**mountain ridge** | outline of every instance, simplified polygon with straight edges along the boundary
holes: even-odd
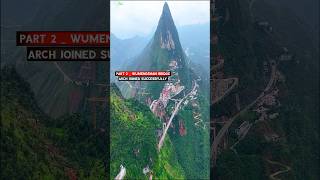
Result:
[[[191,70],[187,65],[186,60],[187,58],[182,48],[179,38],[178,32],[171,14],[168,4],[164,3],[161,16],[160,17],[157,28],[152,38],[146,46],[138,56],[128,65],[126,67],[127,70],[139,71],[141,70],[146,71],[167,71],[170,69],[169,64],[174,61],[177,63],[176,74],[179,78],[182,84],[188,88],[185,89],[191,89],[192,83],[192,77],[194,74]],[[150,96],[154,99],[158,97],[164,85],[164,82],[142,82],[140,87],[150,89]],[[126,88],[121,87],[120,89],[126,98],[131,97],[132,92]]]

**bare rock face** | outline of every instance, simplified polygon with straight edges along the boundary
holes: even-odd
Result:
[[[160,46],[163,50],[165,48],[169,50],[174,49],[175,49],[175,44],[172,38],[172,33],[171,35],[170,31],[167,31],[166,35],[164,36],[164,40],[162,35],[161,33],[160,40]]]
[[[161,15],[154,38],[154,42],[160,43],[160,48],[163,49],[172,50],[174,51],[177,47],[179,52],[181,48],[182,50],[181,45],[179,39],[178,33],[175,26],[169,7],[167,3],[165,3],[163,7],[162,15]]]
[[[175,87],[171,89],[169,94],[171,93],[176,94],[174,93],[181,89],[182,85],[186,91],[192,87],[192,80],[194,74],[190,68],[187,63],[187,58],[182,47],[179,39],[179,35],[169,8],[168,4],[164,3],[161,16],[158,22],[157,28],[152,38],[142,52],[132,62],[127,68],[129,70],[149,71],[151,70],[160,71],[158,70],[167,71],[171,71],[172,75],[169,80]],[[148,96],[154,99],[158,99],[159,95],[164,89],[164,83],[152,82],[142,82],[140,87],[144,87],[149,94]],[[144,101],[149,97],[144,95],[142,97],[138,97]],[[124,89],[120,90],[128,94],[127,89],[122,88]],[[165,107],[167,103],[164,101],[162,101]],[[135,93],[139,95],[139,92]]]

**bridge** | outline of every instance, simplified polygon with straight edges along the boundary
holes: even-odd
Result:
[[[198,86],[198,85],[195,80],[194,83],[194,85],[192,90],[179,101],[178,99],[178,103],[177,103],[173,112],[170,118],[168,123],[167,123],[165,128],[160,139],[157,148],[158,146],[158,151],[160,151],[163,145],[164,140],[167,134],[167,132],[171,124],[173,119],[178,112],[181,105],[187,98],[188,97],[195,92],[195,91]]]

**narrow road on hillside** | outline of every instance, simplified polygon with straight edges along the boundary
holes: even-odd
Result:
[[[223,79],[224,81],[233,80],[233,82],[231,86],[223,93],[223,95],[213,100],[213,104],[214,104],[220,101],[221,100],[227,95],[238,85],[238,80],[239,82],[238,78],[230,78],[226,79]]]
[[[270,66],[272,70],[271,74],[270,79],[266,87],[263,91],[253,102],[248,105],[242,110],[234,115],[229,121],[227,121],[218,133],[216,137],[214,137],[214,140],[211,149],[211,155],[214,161],[214,164],[216,159],[218,146],[225,135],[227,131],[231,125],[234,121],[236,119],[242,114],[248,110],[256,104],[265,94],[265,92],[269,91],[272,86],[274,83],[276,76],[276,65],[274,64]]]
[[[165,129],[162,134],[162,135],[158,144],[158,150],[160,151],[163,145],[164,140],[166,136],[168,130],[171,124],[173,119],[179,110],[180,106],[184,100],[194,92],[198,86],[198,85],[195,80],[194,83],[195,81],[193,89],[184,97],[183,97],[175,107],[175,109],[172,114],[167,125],[166,125]]]
[[[63,74],[64,78],[65,79],[70,82],[73,82],[71,78],[66,74],[65,73],[62,69],[57,63],[58,62],[54,62],[55,65],[60,72],[61,73]]]
[[[283,173],[289,172],[291,169],[290,167],[279,162],[271,161],[272,160],[267,160],[267,162],[271,164],[280,166],[284,168],[284,170],[280,170],[274,173],[273,172],[270,176],[269,175],[270,179],[275,180],[280,180],[282,179],[275,177]]]

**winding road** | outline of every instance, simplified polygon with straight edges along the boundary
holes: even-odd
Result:
[[[256,104],[265,94],[265,92],[269,91],[272,86],[273,85],[276,78],[276,67],[275,63],[270,63],[272,64],[271,67],[272,71],[271,74],[270,79],[266,87],[260,95],[252,102],[243,109],[237,113],[228,121],[227,121],[218,133],[216,137],[214,137],[214,139],[213,143],[211,147],[211,155],[214,162],[215,165],[215,163],[217,155],[217,152],[218,146],[225,135],[227,131],[231,125],[234,121],[236,119],[242,114],[248,110]]]
[[[175,109],[172,114],[167,125],[166,126],[159,141],[158,146],[158,151],[160,151],[163,145],[164,140],[167,134],[167,132],[171,124],[173,119],[179,110],[180,106],[188,96],[189,96],[195,91],[198,86],[198,85],[195,80],[194,83],[195,81],[193,88],[186,96],[181,99],[175,107]]]
[[[238,85],[238,80],[239,82],[238,78],[229,78],[227,79],[223,79],[224,81],[233,80],[232,85],[227,89],[228,90],[224,92],[223,95],[222,95],[215,99],[213,99],[213,104],[214,104],[220,101],[221,100],[227,95]]]
[[[273,173],[269,176],[271,180],[280,180],[282,179],[275,177],[283,173],[289,172],[291,169],[290,167],[281,163],[269,160],[266,161],[271,164],[280,166],[284,168],[284,170],[280,170],[274,173]]]

